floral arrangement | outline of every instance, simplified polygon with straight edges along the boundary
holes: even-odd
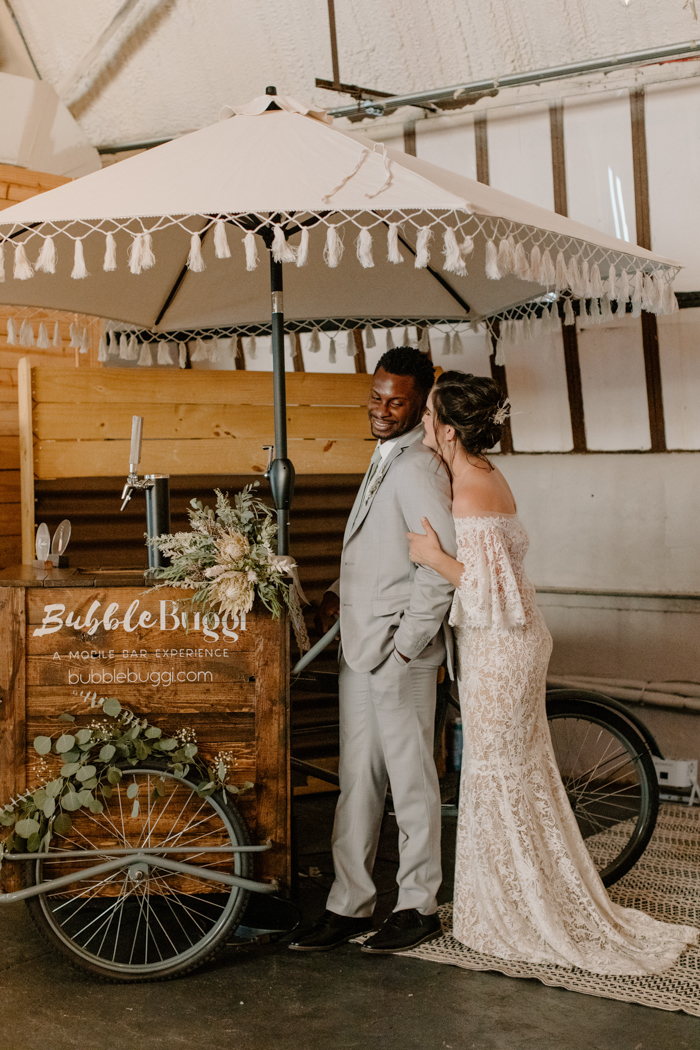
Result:
[[[252,491],[260,484],[256,482],[236,494],[232,506],[227,496],[217,489],[215,510],[203,505],[200,500],[192,499],[188,511],[192,531],[161,535],[152,541],[170,560],[170,565],[156,570],[156,576],[167,586],[190,589],[195,593],[187,600],[204,608],[239,616],[250,611],[257,595],[274,617],[279,617],[283,603],[289,611],[297,642],[302,653],[310,648],[300,604],[305,599],[296,574],[296,565],[290,557],[273,553],[273,542],[278,531],[272,512]],[[287,576],[292,576],[292,583],[284,582]]]
[[[194,771],[199,779],[197,790],[202,798],[223,789],[234,795],[254,787],[248,780],[241,788],[227,782],[231,765],[226,755],[219,755],[212,768],[200,758],[193,731],[185,729],[173,737],[164,737],[161,730],[122,706],[116,698],[103,698],[97,701],[105,718],[72,732],[66,730],[56,737],[39,736],[33,741],[34,750],[41,756],[56,755],[63,761],[59,776],[25,793],[0,810],[0,825],[11,829],[0,845],[0,862],[4,853],[45,852],[54,835],[68,836],[72,827],[71,814],[82,808],[99,815],[104,809],[102,799],[111,798],[114,785],[118,783],[129,767],[153,757],[164,761],[168,772],[184,777]],[[127,796],[133,800],[132,816],[136,817],[139,811],[138,784],[133,782],[127,790]],[[164,793],[160,782],[156,781],[153,798]],[[75,722],[73,714],[60,715],[62,722]]]

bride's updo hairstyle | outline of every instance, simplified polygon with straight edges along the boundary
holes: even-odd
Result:
[[[467,454],[480,457],[500,441],[504,421],[509,413],[509,403],[491,378],[451,370],[440,374],[432,391],[434,416],[439,424],[453,427],[459,440]]]

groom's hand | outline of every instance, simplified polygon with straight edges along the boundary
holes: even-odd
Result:
[[[315,621],[316,627],[320,634],[324,634],[331,628],[338,618],[340,610],[340,601],[338,595],[331,591],[326,591],[315,616]]]

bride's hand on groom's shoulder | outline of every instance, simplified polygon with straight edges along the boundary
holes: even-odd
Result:
[[[415,563],[430,566],[436,555],[442,554],[442,548],[437,534],[427,518],[421,518],[421,522],[425,530],[425,534],[408,532],[407,536],[409,543],[409,557]]]

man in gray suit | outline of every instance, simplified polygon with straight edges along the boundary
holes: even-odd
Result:
[[[441,882],[439,785],[433,757],[433,741],[437,672],[446,655],[451,663],[451,636],[446,620],[454,588],[434,570],[411,563],[406,532],[424,532],[420,518],[427,517],[439,535],[444,551],[456,555],[450,481],[440,459],[422,443],[425,434],[421,420],[434,375],[432,363],[415,348],[396,348],[383,355],[375,372],[368,407],[372,435],[379,440],[345,530],[340,577],[324,596],[320,612],[325,630],[339,614],[341,625],[340,698],[340,790],[333,836],[335,878],[323,917],[289,946],[300,951],[327,951],[372,928],[372,914],[377,896],[372,877],[387,788],[390,783],[400,840],[399,891],[395,911],[362,948],[376,954],[401,951],[439,935],[436,894]]]

